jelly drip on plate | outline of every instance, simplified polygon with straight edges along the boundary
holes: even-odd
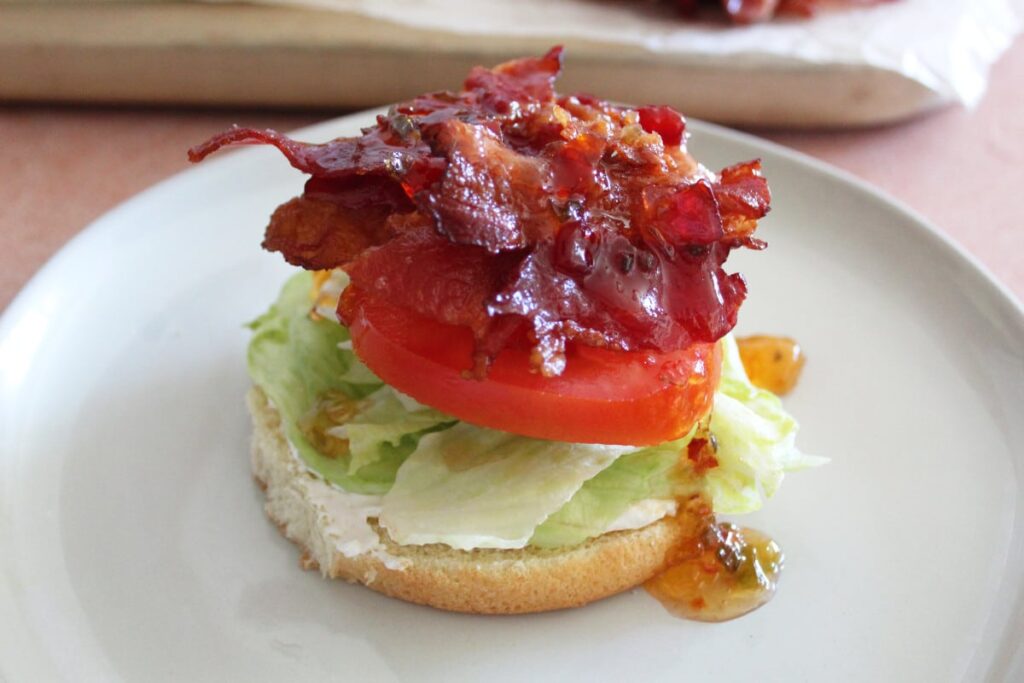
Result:
[[[674,615],[689,619],[708,622],[722,622],[742,616],[765,604],[773,597],[784,562],[783,552],[772,539],[761,532],[727,523],[717,523],[710,517],[704,532],[677,548],[666,569],[645,583],[646,590]]]
[[[313,447],[322,455],[329,458],[339,458],[348,455],[349,451],[348,441],[333,435],[330,430],[349,421],[359,409],[357,403],[342,392],[334,390],[329,390],[320,396],[312,408],[299,421],[300,430]]]
[[[742,362],[750,380],[754,385],[780,395],[784,394],[792,390],[797,382],[805,362],[805,357],[799,344],[791,338],[775,336],[758,335],[740,338],[737,341]]]

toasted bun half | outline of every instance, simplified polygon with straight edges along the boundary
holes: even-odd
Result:
[[[280,417],[261,390],[254,387],[246,397],[253,420],[252,461],[254,476],[267,495],[266,512],[286,537],[303,549],[300,564],[305,569],[319,568],[326,577],[361,583],[375,591],[398,599],[451,611],[486,614],[512,614],[544,611],[579,606],[637,586],[660,570],[672,549],[695,533],[695,529],[680,518],[668,517],[638,530],[614,531],[573,548],[461,551],[442,545],[408,546],[396,544],[374,523],[383,552],[345,556],[326,532],[327,519],[309,493],[308,481],[312,475],[294,458],[282,432]]]

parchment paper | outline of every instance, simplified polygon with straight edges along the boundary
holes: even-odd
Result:
[[[785,19],[743,28],[708,21],[692,22],[680,18],[670,3],[657,3],[649,0],[266,0],[270,4],[302,5],[366,15],[409,26],[469,34],[551,37],[553,43],[566,36],[589,38],[611,44],[637,45],[656,53],[742,60],[752,67],[794,62],[822,65],[865,65],[896,72],[929,88],[942,98],[973,106],[979,101],[986,87],[988,69],[1020,31],[1024,0],[902,0],[871,7],[824,11],[812,19]]]

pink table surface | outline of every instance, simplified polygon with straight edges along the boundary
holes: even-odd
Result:
[[[286,113],[36,107],[0,107],[0,266],[0,309],[4,309],[30,277],[67,241],[102,213],[156,182],[187,167],[184,149],[234,122],[288,131],[331,116],[323,112]],[[953,108],[921,119],[885,128],[840,132],[759,131],[763,136],[824,160],[865,179],[924,214],[942,230],[974,255],[1020,298],[1024,298],[1024,234],[1019,203],[1024,200],[1024,43],[1019,40],[994,69],[988,95],[974,112]]]

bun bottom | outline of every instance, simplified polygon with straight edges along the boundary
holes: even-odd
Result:
[[[287,538],[302,548],[300,567],[320,570],[324,576],[362,584],[375,591],[401,600],[451,611],[484,614],[510,614],[536,612],[580,606],[634,588],[662,569],[671,551],[697,532],[685,515],[665,518],[640,529],[611,532],[575,547],[560,549],[456,550],[444,545],[407,546],[396,544],[371,520],[383,548],[351,557],[342,553],[328,532],[329,519],[310,493],[311,474],[296,460],[282,432],[279,414],[259,388],[253,388],[246,397],[254,425],[251,456],[254,476],[267,495],[266,512]]]

